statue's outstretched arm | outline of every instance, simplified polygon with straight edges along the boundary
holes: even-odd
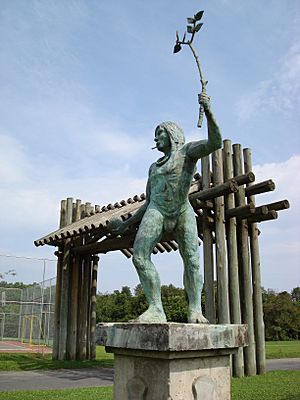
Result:
[[[139,222],[142,218],[149,204],[150,193],[149,184],[150,183],[147,183],[146,192],[146,200],[145,202],[131,217],[124,221],[122,219],[118,218],[112,218],[109,222],[107,227],[110,233],[117,235],[119,235],[125,232],[134,224]]]
[[[188,143],[186,146],[186,150],[187,154],[191,159],[196,160],[210,154],[216,150],[222,147],[222,139],[220,129],[214,115],[211,110],[209,97],[204,93],[199,94],[199,103],[203,106],[207,121],[208,129],[208,139]]]

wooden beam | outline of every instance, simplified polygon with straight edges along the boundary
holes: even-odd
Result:
[[[248,197],[263,193],[275,190],[275,183],[270,179],[265,181],[264,181],[247,187],[245,190],[245,195]]]
[[[218,184],[211,188],[205,189],[199,192],[193,193],[189,196],[190,201],[191,200],[195,200],[196,199],[204,201],[207,200],[211,200],[229,193],[236,192],[237,192],[238,188],[238,186],[237,182],[233,179],[224,183]]]
[[[235,218],[233,217],[245,218],[246,215],[253,214],[255,211],[255,205],[252,203],[251,203],[244,206],[234,207],[234,206],[231,208],[227,208],[225,214],[226,219]]]
[[[269,211],[274,210],[274,211],[278,211],[282,210],[287,209],[290,207],[289,201],[287,200],[282,200],[277,202],[266,204],[266,208],[267,207]]]
[[[252,216],[247,218],[248,223],[250,224],[254,223],[258,223],[266,221],[273,220],[278,218],[278,213],[274,210],[272,210],[267,213],[268,214],[256,215]]]
[[[238,184],[239,186],[242,185],[251,183],[255,181],[255,176],[253,172],[251,171],[248,172],[234,177],[234,179]]]
[[[121,237],[117,237],[113,236],[115,237],[110,237],[105,239],[100,242],[79,246],[75,246],[72,251],[76,254],[94,254],[105,253],[109,251],[119,250],[128,248],[132,246],[133,238],[127,236]]]

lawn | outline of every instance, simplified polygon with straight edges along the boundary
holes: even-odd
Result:
[[[272,341],[266,342],[266,358],[268,359],[283,358],[300,358],[300,342],[299,340],[297,341]]]
[[[232,378],[232,400],[252,400],[256,399],[263,400],[300,400],[300,371],[273,371],[263,375],[251,377],[237,378]]]
[[[263,400],[300,400],[300,371],[273,371],[263,376],[259,376],[243,378],[233,378],[232,383],[232,400],[252,400],[256,399]],[[61,390],[31,391],[0,392],[0,400],[54,400],[58,399],[69,400],[77,399],[92,400],[112,400],[112,387],[100,387],[98,388],[70,389]]]
[[[97,367],[113,367],[113,355],[109,353],[106,353],[104,347],[100,346],[97,346],[97,351],[96,360],[92,361],[53,361],[50,354],[45,355],[28,353],[21,354],[11,353],[0,353],[0,371],[34,370],[45,369],[74,368]],[[268,359],[277,358],[300,358],[300,341],[280,341],[276,342],[266,342],[266,356]]]
[[[106,367],[113,367],[113,355],[110,353],[106,353],[103,346],[97,346],[96,360],[90,361],[91,360],[81,361],[53,361],[51,354],[42,355],[37,353],[36,354],[30,353],[17,354],[15,353],[0,353],[0,371],[34,370],[67,368],[71,369],[75,368]]]

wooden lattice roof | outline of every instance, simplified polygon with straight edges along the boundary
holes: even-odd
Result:
[[[100,208],[99,206],[91,207],[90,202],[82,206],[80,200],[73,204],[73,199],[69,199],[71,202],[67,208],[61,210],[61,216],[66,222],[61,224],[61,228],[34,241],[35,246],[51,245],[56,246],[62,246],[67,239],[73,240],[73,251],[84,254],[105,253],[114,250],[120,250],[127,257],[131,257],[133,253],[133,243],[139,223],[133,225],[122,237],[110,235],[106,227],[111,218],[119,217],[125,220],[131,217],[145,202],[145,193],[113,204],[109,204]],[[234,193],[241,189],[248,200],[248,204],[230,209],[225,210],[224,216],[225,220],[235,217],[246,219],[249,224],[277,218],[277,211],[288,208],[289,204],[287,200],[260,206],[256,206],[250,200],[257,194],[274,190],[276,185],[270,180],[254,184],[255,176],[251,171],[246,174],[237,176],[223,183],[215,184],[211,183],[208,188],[203,189],[201,176],[196,174],[192,183],[189,194],[189,199],[194,209],[198,228],[199,243],[202,238],[204,225],[209,226],[213,234],[215,225],[214,210],[214,199]],[[154,249],[153,253],[177,250],[178,246],[173,237],[168,235],[163,237]],[[66,220],[75,221],[67,224]]]

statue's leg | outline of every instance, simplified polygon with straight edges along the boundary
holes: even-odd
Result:
[[[183,275],[184,286],[187,293],[189,302],[188,315],[188,322],[193,323],[206,323],[208,322],[202,314],[201,301],[201,296],[203,284],[203,280],[200,271],[200,253],[198,241],[198,234],[194,212],[192,208],[188,207],[186,211],[179,216],[175,231],[175,235],[179,248],[180,253],[184,264],[184,277]]]
[[[134,248],[133,263],[136,269],[147,300],[150,307],[141,315],[137,319],[138,322],[166,322],[166,317],[163,308],[161,298],[161,285],[158,273],[154,265],[151,260],[151,256],[153,249],[162,236],[163,224],[163,217],[159,211],[153,208],[148,209],[144,215],[135,239]]]

